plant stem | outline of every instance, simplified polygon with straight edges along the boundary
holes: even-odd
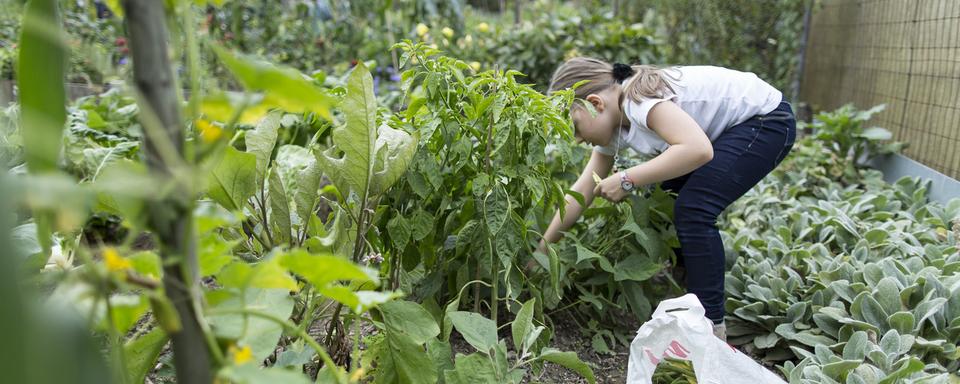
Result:
[[[212,380],[210,351],[205,341],[207,339],[198,314],[200,295],[196,283],[199,279],[193,224],[193,195],[190,186],[175,176],[189,166],[183,160],[184,141],[179,99],[175,87],[176,82],[168,55],[168,34],[163,3],[151,0],[126,0],[122,2],[126,17],[126,26],[129,34],[134,80],[141,110],[141,117],[145,131],[156,130],[144,137],[144,158],[152,174],[162,180],[175,180],[176,188],[157,203],[148,205],[148,226],[157,236],[164,265],[163,281],[166,294],[174,305],[183,326],[179,332],[171,334],[177,378],[180,384],[209,384]]]
[[[495,324],[497,324],[498,318],[498,299],[499,277],[499,263],[495,259],[495,255],[493,251],[492,239],[492,235],[487,237],[488,247],[488,253],[490,257],[491,265],[492,282],[491,295],[491,317]]]

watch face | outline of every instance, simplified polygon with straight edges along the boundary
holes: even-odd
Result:
[[[622,181],[621,184],[621,188],[626,191],[632,191],[634,187],[633,183],[632,183],[629,181]]]

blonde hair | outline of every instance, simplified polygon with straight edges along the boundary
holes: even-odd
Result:
[[[575,89],[574,94],[576,99],[584,99],[591,94],[597,94],[611,87],[620,85],[614,76],[613,65],[602,60],[588,57],[575,57],[564,62],[553,74],[548,93],[570,88],[577,83],[585,80],[589,81]],[[623,85],[623,92],[624,96],[638,103],[647,98],[665,98],[676,94],[671,81],[678,81],[680,76],[675,76],[667,72],[668,69],[650,65],[632,65],[633,75],[626,79]]]

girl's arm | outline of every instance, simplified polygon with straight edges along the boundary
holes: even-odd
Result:
[[[659,103],[652,108],[647,117],[647,125],[670,145],[668,149],[654,158],[642,164],[631,168],[626,171],[631,180],[639,185],[643,185],[667,180],[687,174],[707,163],[713,158],[713,149],[712,144],[698,123],[675,103],[667,101]]]
[[[595,183],[593,176],[594,172],[601,177],[606,177],[613,165],[613,157],[594,151],[591,157],[580,176],[570,189],[583,195],[586,206],[589,206],[593,202]],[[578,201],[570,195],[565,195],[566,200],[565,215],[561,218],[559,210],[556,214],[541,240],[538,250],[545,253],[546,248],[545,243],[550,243],[558,241],[562,236],[560,232],[566,231],[577,221],[585,207],[581,207]]]
[[[671,146],[662,153],[646,162],[626,170],[627,175],[634,184],[640,186],[672,179],[689,173],[713,159],[713,148],[711,142],[697,122],[676,104],[669,101],[659,103],[652,108],[647,117],[647,125]],[[615,202],[622,200],[630,193],[621,189],[621,179],[619,175],[613,175],[604,179],[596,188],[596,194]]]

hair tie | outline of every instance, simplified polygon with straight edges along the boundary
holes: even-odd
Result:
[[[619,63],[614,63],[612,73],[614,78],[617,83],[621,83],[625,80],[634,75],[635,73],[633,69],[630,65]]]

